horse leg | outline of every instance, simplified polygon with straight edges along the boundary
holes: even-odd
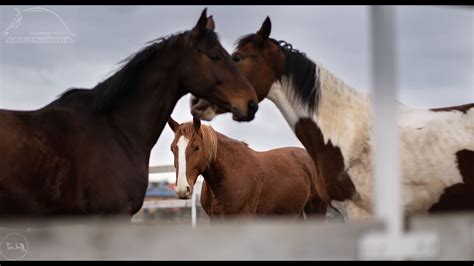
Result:
[[[298,219],[306,220],[307,218],[306,212],[303,210],[298,217]]]
[[[327,207],[327,205],[318,197],[313,197],[308,200],[308,201],[304,207],[303,212],[308,216],[315,216],[313,217],[321,216],[321,217],[326,215]]]
[[[305,220],[309,218],[325,218],[326,210],[326,205],[321,199],[317,198],[310,198],[305,205],[299,216],[299,219]]]

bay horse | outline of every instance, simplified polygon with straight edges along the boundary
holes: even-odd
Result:
[[[305,149],[296,147],[285,147],[262,152],[256,151],[248,147],[246,143],[232,139],[216,131],[211,126],[201,125],[200,120],[195,118],[192,122],[180,124],[170,118],[168,124],[175,134],[174,140],[171,145],[171,150],[174,155],[174,163],[176,170],[176,194],[181,199],[187,199],[191,198],[195,182],[200,174],[204,177],[201,194],[201,205],[210,218],[267,216],[272,215],[286,215],[299,217],[304,211],[306,215],[324,215],[326,211],[326,206],[319,196],[316,184],[318,180],[314,166],[311,158]]]
[[[295,49],[288,43],[270,38],[271,22],[268,16],[257,33],[241,37],[232,56],[239,69],[253,85],[261,102],[265,97],[273,102],[281,112],[295,134],[313,158],[317,171],[318,177],[323,178],[330,199],[340,203],[341,207],[347,212],[347,220],[366,220],[372,218],[373,195],[372,158],[373,154],[372,141],[372,125],[371,94],[356,91],[321,65]],[[474,211],[474,102],[466,105],[429,109],[417,109],[399,103],[399,122],[403,201],[406,216],[413,214],[424,214],[443,211]],[[210,121],[215,115],[226,111],[202,99],[194,97],[191,101],[193,115]]]
[[[0,110],[0,212],[2,216],[30,216],[103,214],[132,215],[141,208],[148,183],[148,172],[150,152],[160,135],[178,100],[188,92],[208,100],[234,113],[234,119],[243,121],[252,120],[257,109],[257,99],[254,89],[235,67],[230,56],[222,47],[214,30],[215,25],[211,15],[208,19],[205,8],[195,27],[191,30],[152,41],[150,45],[128,58],[117,72],[91,89],[70,89],[55,100],[42,108],[32,111]]]

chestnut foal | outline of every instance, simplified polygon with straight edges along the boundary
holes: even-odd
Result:
[[[317,214],[324,215],[326,211],[326,205],[319,196],[315,183],[319,181],[311,158],[305,149],[294,147],[280,148],[262,152],[252,150],[246,143],[232,139],[217,132],[209,126],[201,125],[200,120],[196,119],[192,122],[179,124],[171,118],[167,123],[175,133],[175,137],[171,145],[171,149],[174,155],[174,163],[176,170],[176,192],[179,198],[186,199],[191,197],[194,185],[198,176],[202,175],[204,179],[201,196],[201,205],[211,218],[235,215],[244,216],[269,215],[290,215],[299,216],[304,212],[308,215]]]

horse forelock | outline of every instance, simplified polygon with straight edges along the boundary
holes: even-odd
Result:
[[[183,136],[189,139],[193,138],[197,132],[201,136],[203,144],[202,144],[204,152],[206,153],[206,157],[208,164],[215,160],[217,156],[217,135],[213,128],[205,125],[201,125],[199,130],[196,131],[192,122],[188,122],[181,125],[179,130],[176,133],[175,138],[180,138],[178,137]]]

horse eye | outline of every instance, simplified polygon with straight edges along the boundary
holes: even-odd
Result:
[[[199,146],[196,146],[194,149],[194,151],[198,151],[200,149]]]
[[[216,53],[212,53],[208,54],[209,58],[214,61],[216,61],[220,60],[220,56]]]
[[[234,62],[238,62],[242,60],[241,56],[237,55],[233,55],[232,58],[232,59]]]

